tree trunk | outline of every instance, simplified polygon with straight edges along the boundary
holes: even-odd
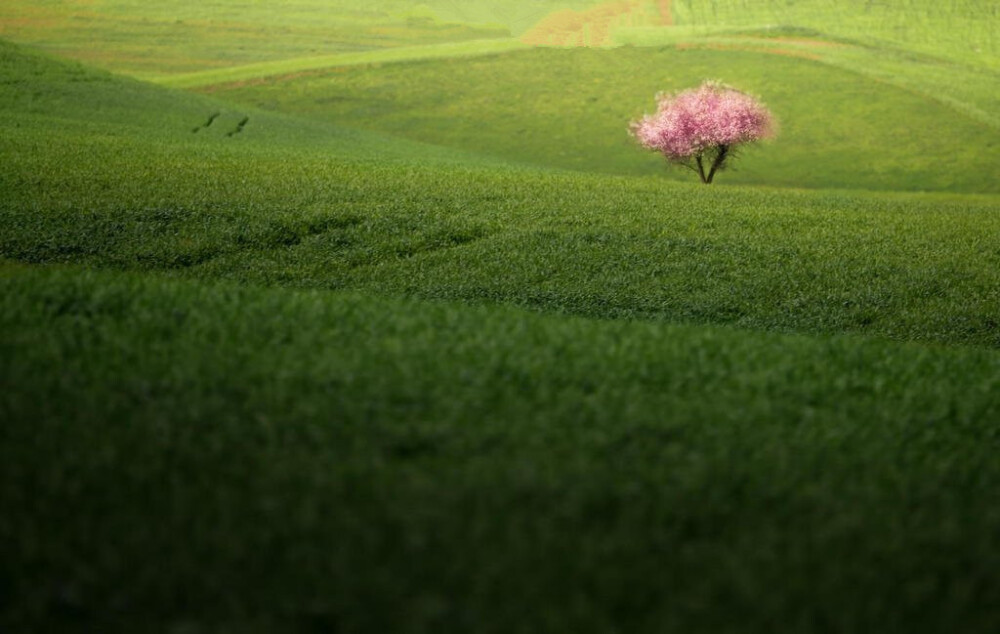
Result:
[[[729,146],[725,145],[720,145],[714,161],[708,174],[707,179],[703,174],[703,182],[707,184],[711,184],[716,173],[722,166],[727,156],[728,152]],[[701,164],[699,160],[699,168]]]

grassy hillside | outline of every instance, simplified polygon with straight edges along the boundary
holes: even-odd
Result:
[[[172,270],[201,278],[359,289],[479,301],[501,301],[600,317],[641,316],[811,332],[868,332],[899,338],[996,345],[998,302],[996,197],[929,197],[702,187],[694,184],[538,171],[473,161],[469,155],[349,133],[314,122],[292,135],[293,121],[250,111],[249,123],[234,137],[188,126],[173,98],[196,114],[214,102],[9,51],[10,65],[31,64],[50,70],[23,74],[53,78],[30,117],[12,101],[12,132],[0,146],[6,168],[0,179],[7,196],[0,206],[5,225],[2,246],[7,258],[36,263],[70,263],[139,270]],[[80,111],[99,119],[105,95],[134,95],[117,103],[144,115],[145,129],[65,122],[60,84],[68,91],[100,81],[87,108],[83,92],[72,93]],[[39,148],[39,139],[59,139],[58,153]],[[28,83],[7,94],[35,95]],[[155,131],[171,112],[177,123]]]
[[[764,97],[782,124],[778,141],[746,152],[734,173],[724,175],[721,182],[769,184],[786,186],[982,192],[1000,192],[1000,129],[965,116],[938,101],[808,59],[765,52],[642,47],[607,50],[536,49],[473,59],[440,60],[380,66],[354,66],[215,86],[203,89],[228,100],[453,147],[472,149],[509,159],[579,170],[625,174],[658,174],[666,172],[661,157],[641,151],[627,133],[627,122],[654,108],[653,94],[695,85],[707,77],[716,77]],[[666,176],[690,181],[690,173],[675,170]]]
[[[12,163],[35,164],[25,176],[31,180],[46,178],[62,181],[75,171],[94,169],[91,153],[104,151],[111,157],[130,148],[134,163],[110,175],[119,183],[126,183],[128,175],[152,176],[152,165],[141,158],[145,151],[160,155],[165,178],[174,161],[203,162],[198,169],[210,175],[215,157],[229,156],[238,162],[248,156],[247,147],[281,156],[336,156],[344,158],[437,162],[498,164],[494,159],[368,132],[266,112],[192,94],[170,90],[53,57],[0,41],[0,108],[7,124],[3,146]],[[137,178],[134,185],[139,188],[149,185],[148,178]],[[17,197],[16,188],[9,193]]]
[[[835,190],[740,186],[737,171],[726,186],[526,167],[471,153],[472,148],[500,155],[487,128],[480,147],[444,148],[341,126],[361,119],[307,119],[168,90],[0,45],[0,340],[0,631],[303,632],[888,632],[992,631],[1000,627],[1000,514],[997,421],[1000,417],[1000,195],[960,193],[976,181],[926,181],[957,192],[928,194]],[[430,99],[411,79],[489,69],[482,59],[359,69],[350,92],[388,110],[387,94]],[[992,143],[989,128],[938,110],[934,103],[889,87],[869,101],[871,120],[892,126],[891,115]],[[532,51],[493,58],[492,64],[543,59],[572,80],[573,51]],[[815,167],[849,183],[849,153],[822,157]],[[818,98],[803,129],[830,115],[830,100]],[[689,51],[692,60],[719,60],[709,51]],[[491,113],[486,128],[514,125]],[[810,75],[789,59],[790,78]],[[469,112],[474,92],[455,92]],[[793,118],[783,138],[803,134]]]

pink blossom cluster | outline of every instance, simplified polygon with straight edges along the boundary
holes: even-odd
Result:
[[[700,155],[709,148],[756,141],[773,135],[774,124],[772,116],[765,106],[749,95],[717,82],[706,81],[701,86],[675,94],[659,95],[657,112],[632,123],[630,128],[632,133],[644,147],[659,151],[672,160],[681,160]]]

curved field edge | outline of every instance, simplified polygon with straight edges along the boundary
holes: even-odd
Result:
[[[557,631],[658,630],[772,632],[774,622],[802,622],[802,632],[878,627],[887,632],[986,631],[1000,622],[990,598],[999,591],[997,428],[1000,361],[997,351],[903,344],[849,337],[809,337],[754,333],[725,328],[597,321],[517,310],[190,282],[65,268],[0,267],[1,346],[0,538],[4,541],[0,622],[16,629],[89,627],[175,631],[180,627],[313,632],[319,622],[359,631]]]
[[[150,76],[151,81],[167,87],[189,89],[243,82],[250,82],[295,74],[353,65],[365,65],[445,58],[459,58],[494,54],[524,48],[524,44],[512,39],[490,39],[432,45],[394,48],[383,50],[333,54],[324,56],[287,59],[162,77]]]

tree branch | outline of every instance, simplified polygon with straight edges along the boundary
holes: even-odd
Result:
[[[699,174],[699,169],[688,160],[671,160],[670,162],[674,164],[687,168]]]

